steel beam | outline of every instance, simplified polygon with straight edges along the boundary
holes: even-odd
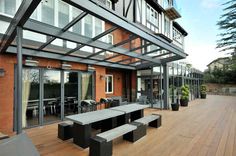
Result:
[[[17,49],[16,47],[17,53],[16,51],[17,55],[17,107],[17,134],[21,134],[22,132],[22,114],[22,91],[23,93],[22,86],[22,54],[22,44],[23,32],[22,28],[18,26],[16,30],[17,32],[17,41],[16,39],[17,45]]]
[[[137,50],[140,49],[144,48],[152,44],[150,43],[148,44],[142,45],[140,46],[126,51],[126,53],[132,52]],[[108,58],[103,59],[105,60],[108,60],[121,56],[119,55],[115,55]],[[140,56],[144,56],[142,55],[137,55]]]
[[[125,40],[122,41],[116,44],[109,47],[108,52],[109,50],[110,49],[114,47],[118,47],[127,43],[139,37],[135,36],[131,36],[129,39]],[[104,52],[106,52],[106,50],[101,50],[101,51],[94,53],[86,57],[89,58],[90,58],[100,54]]]
[[[23,26],[37,7],[41,0],[24,0],[21,4],[19,8],[11,22],[5,34],[2,39],[2,41],[0,45],[0,53],[5,51],[15,38],[16,36],[16,32],[17,26]]]
[[[163,49],[160,48],[158,49],[156,49],[142,54],[142,55],[146,55],[159,51]]]
[[[67,56],[60,54],[56,53],[52,53],[44,51],[42,51],[26,48],[22,48],[23,52],[23,55],[29,56],[42,57],[40,58],[54,59],[63,61],[74,62],[86,64],[96,65],[103,66],[118,68],[126,69],[135,70],[135,67],[127,65],[123,65],[115,63],[109,62],[98,61],[94,59],[79,58],[78,56]],[[9,46],[9,48],[7,50],[8,53],[11,53],[16,54],[17,52],[17,50],[15,46]]]
[[[166,52],[168,53],[159,54],[161,55],[154,56],[151,58],[156,58],[161,57],[172,53],[170,52]]]
[[[161,59],[161,63],[165,64],[166,63],[178,60],[182,59],[184,58],[180,58],[182,57],[176,55],[176,56],[169,57],[167,58]]]
[[[99,41],[94,41],[91,43],[88,42],[92,39],[72,32],[64,32],[59,36],[55,35],[62,30],[56,27],[43,23],[31,19],[27,21],[28,22],[24,25],[24,29],[50,36],[57,37],[61,39],[66,40],[80,44],[81,44],[92,47],[105,50],[124,55],[131,57],[137,58],[155,63],[160,63],[160,60],[158,59],[154,59],[150,57],[146,56],[139,56],[139,54],[135,53],[127,53],[127,49],[119,47],[114,47],[110,48],[111,46],[110,44]]]
[[[125,18],[120,16],[113,11],[100,4],[94,0],[87,1],[83,0],[62,0],[65,2],[73,6],[85,11],[94,16],[103,20],[111,23],[116,26],[120,27],[126,30],[132,34],[138,35],[139,36],[143,39],[156,45],[168,51],[170,51],[177,55],[182,56],[180,57],[184,58],[187,56],[182,49],[176,46],[172,43],[170,43],[166,41],[160,37],[149,32],[144,30]]]
[[[117,29],[119,28],[117,27],[113,27],[109,29],[96,36],[90,40],[87,44],[90,44],[95,41],[112,32],[116,30]],[[66,55],[68,55],[75,52],[80,49],[84,47],[86,45],[81,45],[79,46],[74,49],[73,49],[66,53]]]
[[[126,58],[128,59],[123,59],[119,61],[115,62],[117,63],[120,63],[128,61],[132,59],[133,58]]]
[[[77,23],[89,13],[83,12],[75,18],[63,28],[62,28],[60,32],[57,32],[59,33],[55,36],[59,36],[63,33],[69,29],[74,25]],[[38,50],[42,50],[43,49],[57,38],[55,37],[51,37],[48,41],[38,48]]]

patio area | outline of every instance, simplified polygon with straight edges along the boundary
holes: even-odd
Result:
[[[131,143],[120,138],[113,141],[113,155],[117,156],[136,155],[156,156],[157,155],[165,156],[176,155],[182,156],[189,155],[194,156],[196,155],[203,156],[207,155],[212,156],[216,155],[223,156],[235,156],[236,154],[236,97],[224,96],[217,96],[209,95],[206,100],[199,99],[189,103],[189,107],[181,107],[179,112],[157,110],[153,109],[145,109],[145,115],[153,113],[157,113],[162,115],[162,126],[157,129],[148,127],[146,136],[134,143]],[[89,150],[88,148],[84,150],[73,143],[72,139],[67,141],[63,141],[57,138],[57,123],[50,125],[26,130],[26,132],[32,140],[41,155],[55,155],[60,156],[89,155]]]

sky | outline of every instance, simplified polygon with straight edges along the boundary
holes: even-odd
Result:
[[[216,42],[219,37],[217,36],[220,32],[216,24],[223,12],[223,8],[222,4],[226,2],[226,0],[177,0],[177,4],[181,14],[182,18],[176,21],[188,32],[188,36],[185,39],[185,52],[189,55],[185,61],[192,64],[194,68],[196,68],[202,71],[206,70],[208,64],[215,59],[221,57],[225,57],[226,54],[219,51],[216,47]]]

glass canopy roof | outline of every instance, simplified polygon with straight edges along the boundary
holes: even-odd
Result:
[[[57,14],[63,19],[59,21],[56,24],[49,20],[50,12],[50,1],[32,0],[24,0],[22,2],[13,18],[2,15],[0,15],[0,20],[5,21],[11,21],[5,34],[1,34],[0,47],[0,52],[17,53],[16,31],[17,27],[23,27],[23,39],[22,41],[23,55],[26,55],[76,62],[97,65],[135,70],[166,63],[184,58],[187,56],[183,50],[173,44],[166,41],[160,37],[130,21],[125,18],[118,15],[112,10],[101,4],[101,2],[93,0],[89,1],[81,0],[59,0],[61,4],[58,9],[61,9],[61,12]],[[117,34],[121,32],[127,34],[126,37],[121,40],[114,40],[114,43],[107,42],[107,37],[110,33]],[[94,22],[95,28],[97,32],[89,34],[89,30],[85,23]],[[88,29],[84,34],[80,28],[81,22],[82,20],[85,24],[81,29]],[[45,15],[46,17],[39,17],[39,11],[44,9],[46,14],[41,14],[41,16]],[[105,29],[103,30],[99,29],[100,24],[104,24]],[[70,16],[66,16],[69,11],[74,12]]]

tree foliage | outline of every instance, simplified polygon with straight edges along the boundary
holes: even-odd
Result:
[[[216,68],[212,71],[208,71],[210,70],[204,72],[204,78],[205,82],[213,83],[226,84],[236,84],[236,57],[235,55],[230,59],[228,67],[226,68],[221,68],[223,69]]]
[[[222,51],[230,51],[233,53],[236,47],[236,0],[229,0],[229,1],[223,4],[224,7],[226,7],[222,10],[225,12],[222,16],[221,14],[220,20],[217,23],[217,24],[222,32],[219,34],[220,38],[217,42],[217,48],[218,48]]]

